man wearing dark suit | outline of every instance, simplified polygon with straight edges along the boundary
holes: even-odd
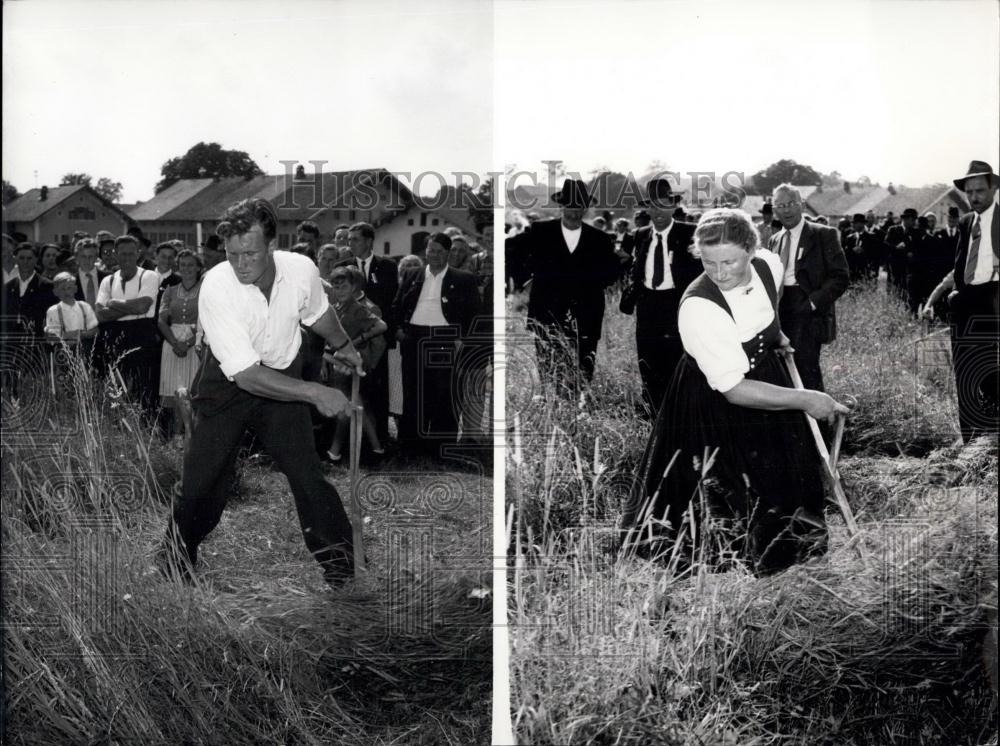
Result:
[[[656,178],[647,183],[647,199],[640,203],[650,214],[651,224],[635,231],[635,254],[628,285],[622,295],[619,307],[624,314],[636,313],[635,338],[645,411],[648,417],[655,417],[683,352],[678,327],[678,312],[680,299],[690,282],[702,272],[701,264],[691,254],[695,228],[693,224],[674,220],[672,214],[682,195],[673,193],[668,180]]]
[[[394,300],[398,290],[398,273],[396,264],[391,259],[374,255],[373,246],[375,234],[373,226],[362,221],[351,226],[348,233],[348,245],[353,257],[339,262],[335,266],[354,265],[361,271],[365,278],[365,295],[372,302],[377,305],[388,328],[385,337],[389,349],[395,348],[397,322],[392,313]],[[368,402],[382,443],[388,442],[389,390],[388,354],[384,354],[369,375],[374,378],[368,384],[369,390],[380,392],[375,400]]]
[[[458,381],[465,341],[469,335],[480,305],[476,278],[472,273],[448,267],[451,238],[442,232],[429,235],[426,253],[427,267],[404,275],[392,307],[392,316],[398,324],[396,335],[400,343],[403,386],[403,415],[400,425],[400,440],[408,453],[435,456],[434,445],[456,442],[459,412],[455,387]]]
[[[45,319],[48,308],[57,302],[51,281],[36,272],[38,256],[34,245],[24,242],[17,246],[15,253],[17,275],[4,286],[2,315],[4,320],[4,336],[22,336],[44,338]]]
[[[915,251],[915,246],[920,240],[917,225],[918,212],[913,208],[905,208],[901,214],[901,224],[888,226],[885,235],[885,250],[887,257],[887,267],[889,278],[888,290],[895,289],[898,294],[905,294],[907,289],[907,256]]]
[[[849,285],[849,270],[836,228],[805,221],[802,215],[802,201],[799,191],[791,184],[782,184],[774,189],[774,211],[783,228],[772,237],[768,248],[780,256],[786,269],[780,293],[779,316],[782,331],[789,339],[794,350],[794,359],[806,389],[824,391],[820,362],[821,346],[836,339],[835,302]]]
[[[5,390],[12,395],[18,395],[21,377],[31,370],[41,371],[43,367],[43,346],[45,320],[47,309],[57,302],[52,282],[35,271],[38,255],[34,245],[22,241],[15,250],[16,269],[14,275],[3,288],[0,311],[3,339],[0,343],[17,356],[12,358],[2,382]]]
[[[88,237],[77,241],[74,247],[74,253],[77,267],[76,272],[77,286],[75,298],[79,301],[85,301],[93,307],[96,302],[97,293],[101,282],[107,274],[98,268],[96,264],[98,257],[98,246],[94,239]]]
[[[621,262],[614,252],[614,245],[610,235],[582,222],[593,202],[583,181],[567,179],[561,190],[553,195],[553,200],[562,207],[562,218],[536,222],[530,230],[508,240],[506,248],[509,259],[525,267],[531,278],[527,317],[529,327],[536,336],[536,350],[540,374],[546,379],[564,375],[568,371],[578,371],[588,383],[593,377],[598,342],[601,334],[605,305],[604,290],[617,279]],[[561,380],[572,386],[574,381]]]
[[[1000,207],[996,198],[1000,181],[988,163],[972,160],[965,176],[954,180],[955,186],[964,192],[973,210],[960,219],[958,245],[953,269],[931,294],[922,313],[930,317],[938,297],[949,291],[952,326],[952,348],[961,434],[964,443],[982,434],[998,434],[998,356],[1000,352],[1000,258]]]

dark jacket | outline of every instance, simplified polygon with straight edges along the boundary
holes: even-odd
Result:
[[[959,240],[954,263],[954,279],[955,289],[960,293],[967,287],[964,276],[970,248],[972,228],[976,213],[971,211],[961,218],[959,224]],[[995,207],[993,211],[993,217],[991,226],[980,224],[980,230],[984,232],[988,230],[991,234],[991,239],[994,251],[1000,248],[1000,208]]]
[[[458,327],[462,339],[469,335],[474,319],[479,311],[479,294],[476,279],[472,273],[448,267],[442,286],[442,312],[447,322]],[[392,306],[392,312],[399,325],[409,323],[417,304],[426,274],[426,268],[405,274]]]
[[[47,309],[58,302],[53,290],[53,283],[41,275],[36,273],[29,282],[25,294],[21,297],[19,287],[20,280],[16,276],[4,286],[2,314],[3,320],[3,334],[8,335],[22,335],[26,334],[43,337]]]
[[[85,292],[85,288],[81,279],[79,272],[72,272],[77,282],[77,288],[74,298],[79,301],[86,301]],[[97,283],[94,289],[95,295],[95,300],[100,287],[101,281],[109,274],[98,268],[96,269]]]
[[[667,249],[670,260],[670,272],[675,286],[678,290],[678,304],[680,296],[690,283],[694,279],[702,272],[701,262],[692,253],[695,225],[674,220],[667,238]],[[622,295],[619,306],[623,313],[629,314],[633,312],[639,295],[644,287],[645,267],[648,254],[653,245],[654,227],[650,225],[638,229],[635,233],[634,256],[629,277],[629,283]]]
[[[815,307],[815,313],[824,318],[824,330],[818,341],[825,343],[833,341],[836,337],[835,301],[844,293],[849,283],[849,271],[845,255],[841,247],[837,229],[805,221],[800,238],[795,266],[795,280]],[[780,231],[771,238],[768,248],[780,256],[780,242],[784,231]]]
[[[574,320],[580,335],[600,338],[605,306],[604,289],[617,280],[620,265],[611,236],[590,225],[583,224],[579,244],[571,254],[562,235],[561,218],[536,222],[530,230],[508,240],[507,251],[526,271],[531,280],[527,317],[543,325],[557,325],[565,329]]]

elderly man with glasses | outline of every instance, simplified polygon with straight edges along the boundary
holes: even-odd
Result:
[[[797,189],[789,184],[782,184],[774,189],[773,211],[783,228],[771,237],[768,248],[781,258],[784,268],[784,278],[779,293],[779,313],[781,329],[789,339],[794,350],[794,359],[806,389],[824,391],[820,362],[821,346],[836,339],[835,302],[845,291],[849,283],[848,263],[841,247],[837,229],[804,220],[802,199]]]

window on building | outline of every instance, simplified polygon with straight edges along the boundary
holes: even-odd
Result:
[[[356,214],[356,210],[352,208],[349,212],[349,221],[353,223],[357,219]]]
[[[414,226],[415,223],[413,218],[409,218],[407,222],[407,225],[410,226]]]
[[[278,249],[289,249],[291,245],[290,236],[291,235],[282,233],[278,237]]]
[[[427,223],[427,214],[425,213],[421,213],[420,218],[420,226],[422,227],[426,227]]]
[[[91,221],[96,220],[96,212],[84,206],[78,206],[73,208],[69,211],[68,218],[75,221]]]
[[[438,218],[433,218],[431,222],[432,226],[436,226],[439,225],[439,221],[440,222]]]
[[[390,253],[390,243],[389,241],[385,241],[383,247],[383,251],[384,255],[389,255]]]
[[[68,234],[62,234],[61,237],[61,244],[65,245],[69,245],[70,238]]]

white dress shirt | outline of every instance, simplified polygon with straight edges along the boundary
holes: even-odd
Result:
[[[285,369],[295,360],[301,345],[300,323],[309,327],[323,316],[329,307],[329,302],[320,279],[318,269],[308,257],[287,251],[275,251],[273,255],[275,266],[275,276],[269,301],[256,285],[240,283],[228,261],[221,263],[205,273],[199,295],[198,322],[204,330],[205,338],[223,373],[231,380],[239,373],[258,363],[277,370]]]
[[[996,199],[985,211],[977,216],[981,236],[978,250],[976,266],[971,284],[977,285],[992,281],[994,273],[994,248],[992,244],[992,224],[998,203]],[[970,234],[970,250],[972,240]],[[973,226],[973,232],[976,224],[974,221]]]
[[[371,263],[373,254],[371,254],[365,259],[356,259],[356,263],[359,269],[362,273],[366,282],[368,281]]]
[[[583,227],[572,230],[567,228],[564,223],[560,222],[560,225],[564,239],[568,249],[571,254],[575,251],[579,243]]]
[[[153,317],[155,313],[155,303],[159,287],[159,276],[157,272],[144,269],[140,267],[132,278],[127,281],[123,282],[120,269],[102,279],[97,295],[96,304],[106,306],[112,300],[131,300],[141,297],[149,297],[153,302],[143,314],[129,314],[119,317],[119,321],[126,321]]]
[[[410,320],[410,324],[422,326],[444,326],[448,323],[443,313],[442,304],[442,288],[443,280],[448,270],[447,266],[436,276],[432,273],[429,267],[425,267],[425,277],[415,309]]]
[[[750,369],[750,363],[742,345],[769,326],[774,318],[774,311],[762,279],[751,264],[751,281],[749,285],[722,292],[732,312],[732,317],[713,301],[698,297],[689,297],[681,303],[678,315],[678,327],[684,349],[694,359],[713,390],[725,392],[736,386]],[[755,255],[765,260],[774,278],[780,278],[783,270],[780,256],[768,250],[761,250]]]
[[[784,276],[783,286],[793,286],[798,284],[795,278],[795,269],[797,260],[800,256],[799,244],[802,232],[805,222],[804,218],[800,218],[799,224],[790,229],[785,229],[778,234],[778,242],[777,246],[779,259],[780,259],[780,250],[786,234],[791,233],[791,238],[789,252],[788,266]]]
[[[651,235],[651,242],[645,258],[645,270],[644,283],[647,288],[657,290],[673,289],[675,286],[672,278],[671,267],[672,252],[667,247],[668,236],[674,224],[672,219],[670,224],[664,229],[662,233],[653,228]],[[652,285],[653,279],[655,257],[658,237],[662,237],[662,244],[664,255],[664,279],[655,289]]]
[[[19,272],[17,275],[19,282],[19,296],[22,297],[25,295],[28,286],[37,273],[33,271],[28,277],[27,279],[23,279]]]
[[[98,321],[94,312],[90,305],[83,301],[76,301],[71,305],[61,301],[48,308],[46,316],[45,333],[63,337],[67,332],[82,331],[87,331],[97,326]]]
[[[86,278],[90,276],[94,293],[94,301],[96,304],[97,293],[99,292],[100,282],[98,275],[98,271],[95,264],[89,273],[78,270],[78,286],[86,297],[87,283]]]

